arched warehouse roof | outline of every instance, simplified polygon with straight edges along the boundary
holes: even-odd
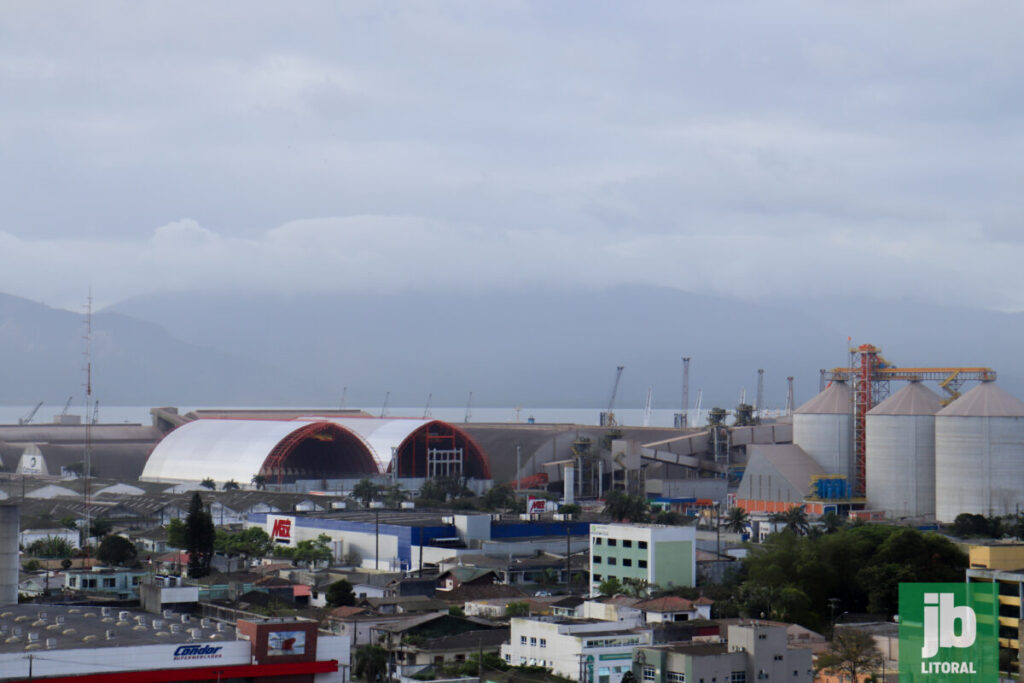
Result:
[[[461,473],[472,478],[491,479],[491,470],[485,454],[469,435],[450,424],[436,420],[309,417],[289,420],[227,419],[201,419],[186,423],[169,433],[153,450],[139,479],[163,481],[200,481],[207,478],[220,482],[231,480],[247,484],[258,473],[273,481],[281,480],[350,478],[389,471],[393,452],[398,454],[398,477],[427,477],[430,473],[427,454],[430,449],[437,455],[448,451],[461,460]]]
[[[186,423],[169,433],[154,449],[147,462],[140,479],[144,481],[199,481],[209,478],[219,482],[232,480],[244,484],[249,482],[255,474],[261,474],[270,479],[346,478],[356,476],[377,474],[379,470],[369,448],[356,434],[328,421],[288,421],[266,420],[201,419]]]
[[[398,477],[425,477],[429,475],[427,457],[427,449],[461,451],[463,476],[480,479],[491,479],[491,469],[486,455],[472,437],[460,428],[444,421],[401,418],[361,418],[309,417],[301,419],[327,421],[340,426],[358,435],[371,450],[381,472],[389,471],[392,458],[392,448],[398,455]]]

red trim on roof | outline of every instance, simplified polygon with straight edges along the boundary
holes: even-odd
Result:
[[[121,672],[108,672],[62,676],[34,676],[30,679],[3,679],[12,683],[23,681],[44,681],[51,683],[165,683],[172,681],[211,681],[235,678],[250,678],[259,679],[272,677],[337,672],[339,668],[337,660],[326,660],[321,661],[268,664],[215,666],[145,670]]]

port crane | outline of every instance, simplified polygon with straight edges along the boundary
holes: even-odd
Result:
[[[866,475],[866,414],[876,405],[890,396],[890,381],[935,381],[946,394],[941,403],[946,406],[960,396],[960,390],[966,381],[994,381],[997,373],[989,367],[897,367],[882,356],[880,348],[870,344],[849,347],[850,361],[849,367],[840,367],[822,371],[822,379],[830,383],[834,381],[847,381],[851,388],[853,427],[853,446],[856,482],[852,482],[856,495],[861,496],[865,495]]]
[[[44,403],[44,401],[39,401],[29,412],[25,417],[19,419],[19,425],[26,425],[30,424],[38,411]]]
[[[616,369],[616,373],[607,409],[600,417],[600,426],[614,427],[618,425],[614,413],[614,406],[624,367],[620,365]]]

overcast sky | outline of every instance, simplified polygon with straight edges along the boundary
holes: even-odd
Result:
[[[1024,309],[1024,246],[1023,5],[1017,2],[518,2],[89,2],[0,2],[0,291],[79,309],[89,285],[100,303],[168,289],[275,287],[302,291],[378,287],[655,284],[745,298],[863,293],[1014,310]]]

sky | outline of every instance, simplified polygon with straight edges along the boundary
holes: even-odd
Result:
[[[455,287],[601,287],[622,284],[650,284],[742,299],[867,295],[1003,310],[1024,310],[1022,191],[1024,184],[1024,57],[1019,38],[1024,6],[1014,2],[599,2],[262,2],[0,2],[0,291],[78,310],[90,287],[99,305],[161,291],[235,289],[306,292]]]

